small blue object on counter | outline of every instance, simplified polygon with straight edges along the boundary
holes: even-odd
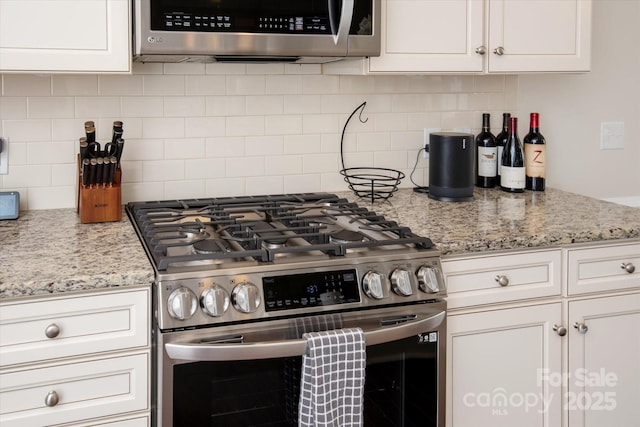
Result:
[[[0,220],[5,220],[16,219],[19,217],[20,201],[20,196],[18,192],[14,191],[7,192],[0,192]]]

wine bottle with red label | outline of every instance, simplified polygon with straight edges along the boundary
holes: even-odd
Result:
[[[546,142],[544,136],[540,133],[539,126],[539,114],[534,112],[530,114],[530,126],[529,131],[523,140],[524,144],[525,165],[526,175],[526,189],[536,191],[544,191],[545,187],[546,163]]]

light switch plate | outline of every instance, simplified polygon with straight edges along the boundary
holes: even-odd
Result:
[[[624,149],[624,122],[601,122],[601,149],[603,150]]]

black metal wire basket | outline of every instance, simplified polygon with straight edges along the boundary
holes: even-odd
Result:
[[[340,172],[348,186],[358,197],[370,199],[372,203],[378,200],[385,200],[391,197],[396,192],[401,181],[406,175],[402,172],[394,169],[375,167],[358,167],[346,168],[344,161],[344,135],[348,124],[357,111],[360,110],[359,120],[364,124],[368,119],[362,119],[362,112],[366,104],[366,100],[356,108],[351,114],[345,124],[342,132],[340,149],[342,168]]]
[[[397,170],[385,168],[377,168],[355,167],[353,168],[341,169],[340,173],[344,176],[344,179],[348,184],[349,189],[353,191],[358,197],[371,199],[371,203],[377,200],[385,200],[392,196],[398,189],[398,185],[405,176],[403,172]]]

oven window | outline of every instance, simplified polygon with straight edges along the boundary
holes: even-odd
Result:
[[[232,425],[271,426],[296,426],[301,364],[302,357],[293,358],[224,362],[198,362],[174,366],[174,426],[211,426]],[[437,342],[418,343],[415,336],[400,341],[367,347],[367,362],[364,398],[364,418],[366,427],[413,426],[428,427],[437,426],[438,381],[437,374]]]

